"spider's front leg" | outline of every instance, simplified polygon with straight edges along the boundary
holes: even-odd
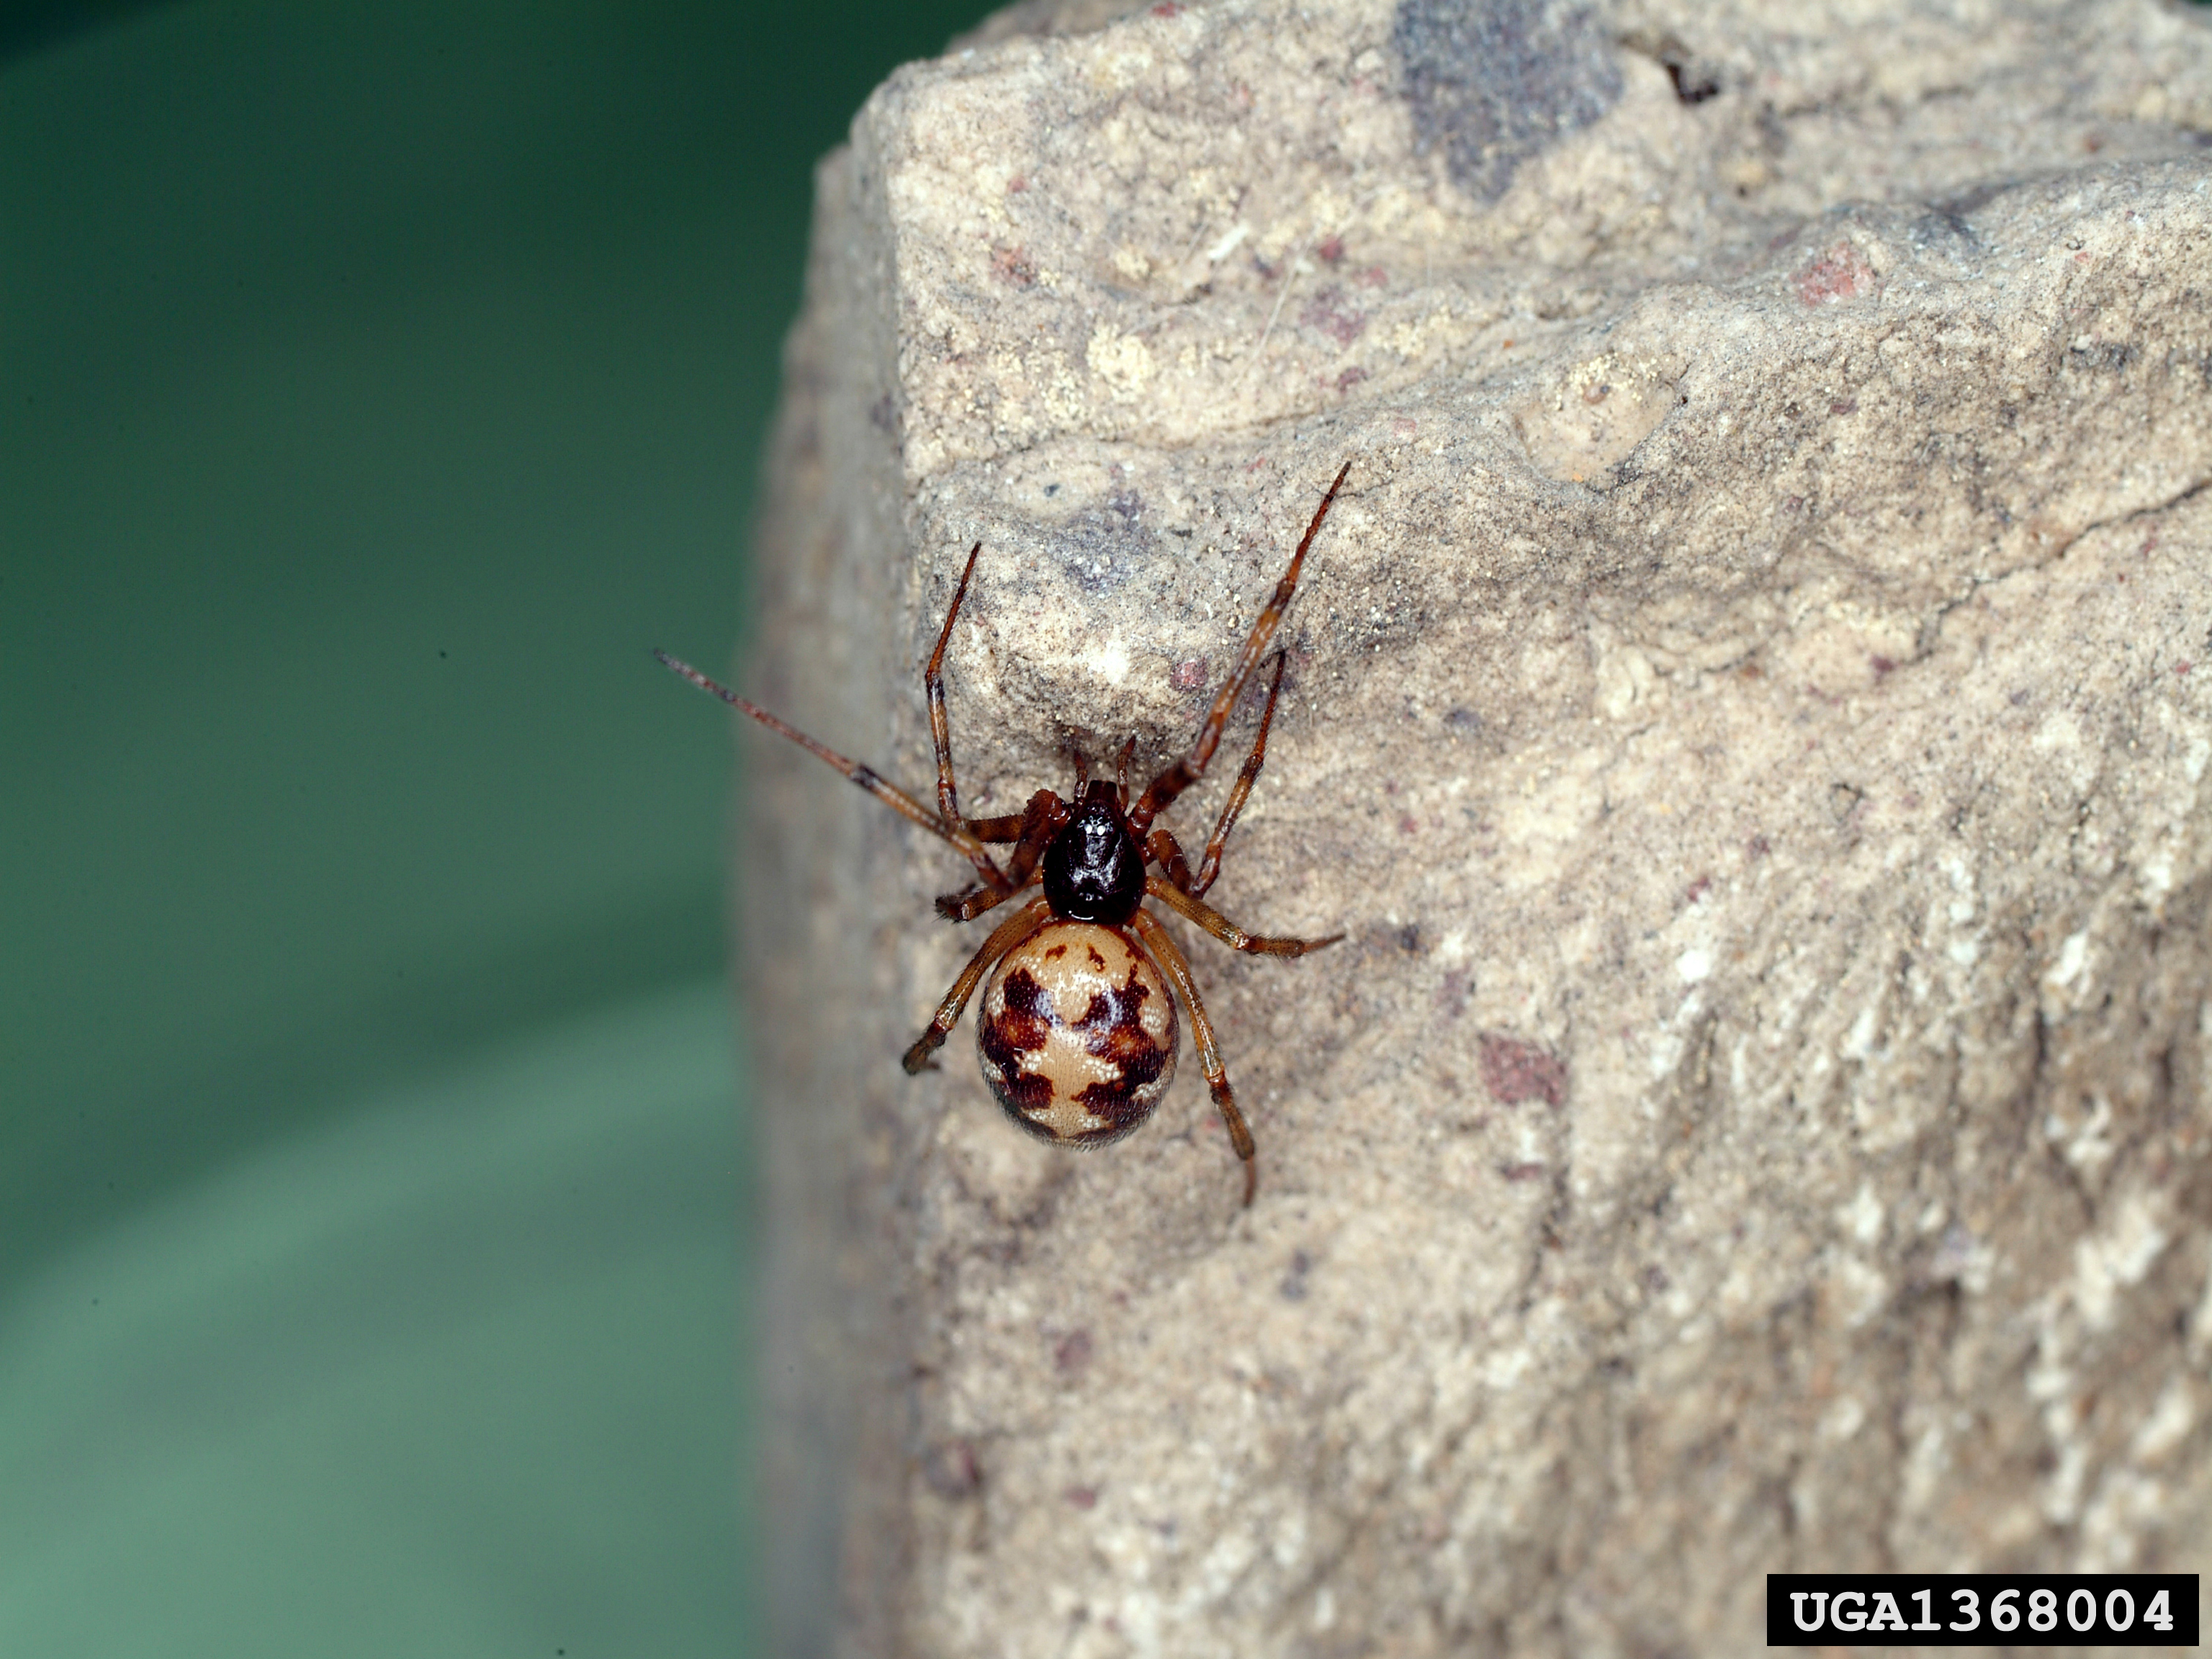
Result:
[[[1003,890],[978,886],[939,896],[934,904],[939,915],[956,923],[966,921],[990,909],[1031,884],[1036,878],[1036,867],[1053,836],[1065,824],[1068,815],[1065,803],[1050,789],[1041,789],[1034,794],[1023,814],[996,818],[969,821],[969,829],[984,842],[1017,842]]]
[[[963,826],[958,805],[949,732],[949,720],[943,685],[943,662],[955,623],[980,554],[980,540],[972,547],[923,677],[938,772],[938,805],[940,817],[947,825]],[[1016,890],[1019,884],[1010,884],[988,854],[979,850],[969,854],[983,889],[997,891],[1001,899]],[[978,837],[986,841],[995,838],[986,834]]]
[[[1194,896],[1203,896],[1218,876],[1226,841],[1264,764],[1267,741],[1281,688],[1287,652],[1278,653],[1261,719],[1252,746],[1209,839],[1197,875],[1187,886]]]
[[[1235,824],[1264,763],[1266,744],[1283,679],[1285,653],[1279,653],[1257,734],[1206,846],[1200,870],[1194,878],[1176,838],[1164,827],[1154,827],[1146,842],[1147,854],[1176,888],[1194,898],[1203,896],[1218,875],[1227,836]]]
[[[1205,775],[1247,679],[1267,651],[1295,592],[1306,555],[1351,468],[1348,460],[1329,486],[1271,599],[1262,609],[1188,753],[1153,778],[1128,814],[1130,827],[1140,837],[1148,832],[1156,816]],[[1232,798],[1241,808],[1241,794]]]

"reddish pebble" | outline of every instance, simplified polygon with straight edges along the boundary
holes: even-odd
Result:
[[[1862,252],[1850,242],[1839,242],[1799,270],[1795,278],[1796,290],[1802,303],[1809,307],[1859,298],[1874,292],[1877,276]]]
[[[1499,1033],[1484,1033],[1480,1039],[1480,1066],[1486,1089],[1499,1103],[1510,1105],[1539,1098],[1555,1108],[1564,1102],[1567,1080],[1565,1062],[1542,1046]]]

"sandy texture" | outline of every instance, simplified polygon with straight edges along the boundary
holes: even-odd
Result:
[[[1767,1570],[2212,1565],[2212,27],[2163,5],[1403,4],[1018,10],[880,89],[822,171],[815,253],[777,448],[755,694],[821,738],[930,793],[920,670],[969,544],[985,544],[947,677],[966,809],[1005,813],[1134,732],[1146,769],[1178,752],[1335,468],[1353,467],[1284,630],[1291,662],[1267,765],[1211,898],[1255,931],[1350,935],[1309,960],[1248,960],[1182,929],[1261,1148],[1253,1209],[1193,1065],[1139,1135],[1090,1156],[1033,1144],[990,1101],[964,1028],[921,1080],[896,1060],[981,933],[930,915],[963,862],[799,754],[759,739],[745,940],[764,1059],[772,1224],[770,1528],[781,1651],[893,1655],[1730,1653],[1757,1648]],[[1194,851],[1249,737],[1246,708],[1210,781],[1170,816]]]

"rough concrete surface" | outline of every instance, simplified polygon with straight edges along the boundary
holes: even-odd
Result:
[[[806,311],[792,340],[751,690],[812,733],[930,793],[921,668],[970,542],[984,549],[948,661],[948,697],[967,810],[1002,813],[1136,733],[1141,770],[1179,752],[1331,475],[1353,464],[1284,629],[1291,664],[1266,768],[1211,898],[1251,928],[1349,936],[1304,961],[1249,960],[1182,930],[1261,1148],[1253,1208],[1192,1063],[1146,1130],[1088,1156],[1033,1144],[990,1101],[963,1026],[939,1071],[909,1080],[896,1060],[980,935],[930,914],[963,861],[799,753],[754,732],[744,955],[760,1035],[771,1237],[769,1525],[780,1651],[925,1656],[1717,1654],[1757,1650],[1768,1570],[2212,1566],[2212,28],[2204,12],[2141,0],[2070,4],[1228,1],[1209,5],[1022,7],[879,88],[823,169]],[[1257,714],[1246,705],[1207,783],[1168,816],[1188,847],[1202,842]]]

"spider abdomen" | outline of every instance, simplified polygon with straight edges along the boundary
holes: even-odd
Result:
[[[1058,920],[1007,952],[993,970],[983,992],[977,1024],[978,1048],[985,1079],[1011,1118],[1038,1138],[1066,1145],[1100,1146],[1127,1135],[1151,1115],[1172,1080],[1178,1037],[1177,1014],[1165,978],[1137,940],[1121,927]]]

